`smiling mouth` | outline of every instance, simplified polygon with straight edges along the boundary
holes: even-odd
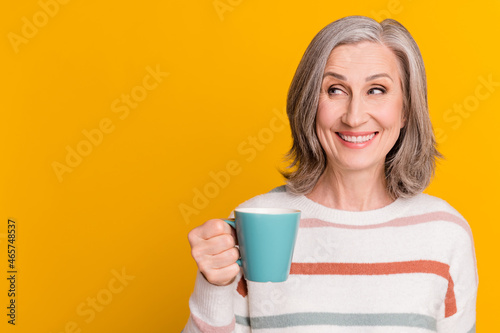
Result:
[[[336,132],[337,135],[343,140],[347,142],[361,144],[359,143],[364,143],[371,140],[374,136],[378,134],[378,132],[374,132],[370,134],[366,135],[355,136],[349,135],[345,135],[339,132]]]

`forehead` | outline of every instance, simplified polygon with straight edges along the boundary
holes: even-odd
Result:
[[[396,56],[391,49],[384,45],[372,42],[361,42],[354,44],[346,44],[335,47],[331,52],[326,63],[325,72],[334,70],[340,74],[359,73],[369,75],[384,72],[399,76],[399,64]]]

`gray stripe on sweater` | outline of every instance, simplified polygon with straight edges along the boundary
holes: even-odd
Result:
[[[374,327],[381,326],[392,326],[415,327],[436,331],[436,319],[432,317],[424,315],[411,313],[384,313],[372,314],[338,313],[299,313],[249,318],[236,315],[236,323],[245,326],[249,326],[253,329],[274,328],[283,328],[297,326],[310,326],[321,325],[344,326],[370,326]]]

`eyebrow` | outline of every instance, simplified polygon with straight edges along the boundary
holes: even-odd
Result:
[[[368,82],[376,79],[382,77],[386,77],[393,81],[393,79],[386,73],[380,73],[369,76],[364,80],[367,82]],[[343,81],[347,81],[347,78],[343,75],[333,72],[327,72],[323,74],[323,79],[327,76],[331,76]]]
[[[365,79],[366,82],[368,82],[376,79],[382,77],[386,77],[390,79],[392,81],[394,80],[386,73],[378,73],[380,74],[375,74],[370,76]]]
[[[325,74],[324,72],[323,79],[327,76],[332,76],[338,79],[343,81],[347,81],[347,78],[344,76],[340,74],[333,72],[326,72]]]

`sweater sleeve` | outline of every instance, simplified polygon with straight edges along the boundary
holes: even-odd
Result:
[[[440,333],[471,333],[475,332],[476,320],[476,304],[478,285],[477,267],[472,233],[469,226],[466,223],[463,232],[448,236],[454,238],[454,246],[450,258],[450,280],[453,285],[453,289],[455,297],[455,307],[452,313],[447,314],[437,322],[437,331]]]
[[[476,321],[476,300],[477,290],[474,290],[468,298],[464,302],[462,308],[458,310],[455,314],[451,316],[438,321],[437,327],[439,333],[475,333]]]
[[[237,276],[234,282],[227,286],[216,286],[209,283],[202,274],[198,270],[194,290],[189,300],[190,314],[189,319],[182,333],[197,333],[201,332],[220,333],[229,333],[234,331],[235,325],[234,305],[233,303],[234,291],[236,288],[236,282],[241,278]]]

